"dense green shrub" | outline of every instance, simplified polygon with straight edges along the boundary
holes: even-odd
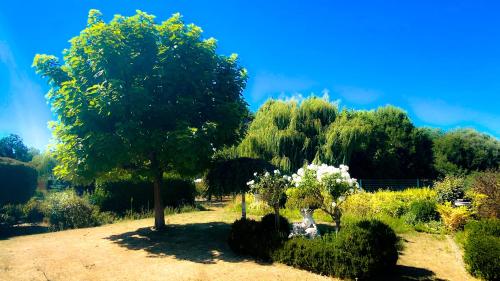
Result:
[[[488,280],[500,280],[500,220],[496,219],[488,219],[477,222],[471,222],[466,225],[466,239],[464,247],[464,260],[470,273],[478,277]]]
[[[437,201],[440,203],[450,202],[454,202],[455,200],[463,198],[465,194],[466,186],[466,182],[465,178],[453,176],[448,176],[440,181],[435,183],[434,188],[437,193]]]
[[[111,211],[119,214],[123,214],[130,210],[135,211],[140,211],[153,209],[154,205],[153,188],[153,183],[142,181],[137,182],[127,181],[123,181],[103,183],[98,185],[91,197],[92,202],[98,206],[102,211]],[[185,180],[173,178],[165,178],[164,188],[161,189],[164,206],[175,207],[179,207],[185,205],[193,205],[195,200],[196,190],[193,182]]]
[[[44,206],[43,208],[46,216],[52,229],[59,230],[74,228],[78,228],[95,226],[101,224],[99,209],[93,205],[85,198],[79,197],[73,190],[68,190],[61,192],[56,192],[49,194],[44,202]]]
[[[439,219],[439,215],[437,211],[436,202],[433,200],[419,200],[411,203],[408,211],[405,217],[405,221],[410,224],[414,225],[421,222],[428,222],[433,221]]]
[[[281,216],[280,217],[280,231],[276,233],[275,224],[275,219],[274,214],[267,214],[260,222],[250,219],[243,219],[237,220],[233,223],[228,240],[228,244],[233,251],[240,254],[246,254],[265,260],[269,260],[272,252],[282,246],[286,240],[290,231],[289,228],[289,223],[287,219]]]
[[[23,218],[23,214],[22,205],[20,204],[6,204],[8,205],[0,206],[0,224],[4,224],[13,225],[21,222]]]
[[[44,213],[41,201],[35,198],[31,198],[26,204],[24,204],[22,208],[24,217],[27,222],[36,223],[36,222],[40,222],[42,221],[44,217]]]
[[[397,236],[391,228],[379,221],[375,220],[364,220],[354,224],[346,226],[337,234],[327,234],[320,238],[309,240],[302,238],[295,238],[285,242],[284,246],[273,253],[272,258],[276,261],[281,262],[296,267],[318,273],[343,278],[357,278],[363,280],[369,279],[372,280],[389,274],[395,266],[398,258],[398,248],[399,242]]]
[[[33,195],[37,185],[37,171],[31,166],[23,162],[8,158],[0,157],[0,205],[26,203]]]

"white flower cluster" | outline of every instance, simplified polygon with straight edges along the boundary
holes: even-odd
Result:
[[[297,173],[292,175],[292,182],[296,185],[294,186],[299,186],[306,172],[311,172],[315,173],[315,176],[318,182],[322,182],[323,179],[328,176],[335,176],[335,180],[338,184],[342,183],[346,183],[352,187],[358,187],[357,179],[351,178],[349,172],[348,173],[349,167],[342,164],[338,167],[331,166],[324,164],[318,165],[314,164],[310,164],[304,168],[300,168]]]
[[[252,187],[255,185],[256,181],[255,180],[251,180],[246,183],[246,184],[251,187]],[[277,169],[273,171],[274,176],[281,176],[281,171]],[[283,175],[282,178],[289,182],[293,179],[291,177],[287,175]],[[267,178],[268,177],[272,176],[271,175],[270,173],[266,171],[262,176]],[[258,181],[259,176],[257,172],[256,171],[253,175]]]

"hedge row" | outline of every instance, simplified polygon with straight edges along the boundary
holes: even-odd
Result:
[[[35,168],[26,163],[15,160],[10,158],[0,157],[0,205],[13,204],[19,204],[27,202],[33,195],[35,191],[37,183],[37,172]]]
[[[137,182],[127,181],[119,181],[117,182],[111,182],[98,185],[91,196],[92,202],[98,206],[103,211],[111,211],[119,214],[123,214],[129,210],[140,211],[154,209],[153,185],[151,182],[141,181]],[[194,182],[175,178],[165,178],[161,191],[163,202],[165,206],[178,207],[185,205],[194,205],[196,192]]]

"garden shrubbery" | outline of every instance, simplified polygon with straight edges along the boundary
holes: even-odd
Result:
[[[250,255],[265,260],[269,260],[272,252],[282,246],[282,245],[287,238],[290,232],[290,225],[287,219],[281,216],[280,215],[279,231],[276,231],[275,224],[275,218],[274,214],[269,214],[264,216],[261,221],[257,221],[250,219],[240,219],[235,221],[232,226],[228,239],[228,243],[232,250],[237,253]]]
[[[465,228],[466,234],[466,240],[464,246],[464,260],[470,273],[478,277],[488,280],[500,280],[500,219],[485,219],[480,221],[473,221],[467,224]]]
[[[95,226],[112,221],[111,215],[107,213],[100,213],[98,207],[90,203],[87,197],[80,197],[72,190],[65,190],[67,191],[50,193],[46,198],[43,204],[44,213],[52,229],[59,230],[75,228],[90,227]]]
[[[428,200],[420,200],[412,202],[409,207],[408,211],[405,216],[405,221],[411,225],[415,225],[418,223],[425,223],[438,220],[439,219],[439,215],[437,211],[436,202],[433,200],[426,199]]]
[[[296,238],[289,240],[279,249],[272,254],[273,260],[280,262],[299,268],[322,274],[343,278],[357,278],[363,280],[386,276],[395,267],[398,257],[399,240],[394,232],[390,227],[379,221],[375,220],[363,220],[345,227],[337,234],[327,234],[320,238],[309,240],[302,238]]]
[[[154,205],[153,188],[153,183],[144,181],[134,182],[126,180],[121,181],[102,183],[97,186],[91,197],[92,202],[96,204],[101,210],[114,212],[118,214],[123,214],[131,210],[137,212],[153,209]],[[176,178],[164,178],[164,188],[161,189],[164,206],[177,208],[186,205],[193,205],[195,200],[196,190],[194,183],[190,181]]]
[[[11,204],[18,204],[27,202],[34,194],[37,184],[37,172],[35,168],[26,163],[15,160],[10,158],[0,157],[0,205]]]

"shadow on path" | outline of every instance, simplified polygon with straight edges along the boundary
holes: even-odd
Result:
[[[153,231],[149,228],[140,228],[135,231],[127,232],[120,234],[110,236],[106,238],[123,247],[133,250],[144,250],[149,253],[149,257],[157,257],[172,256],[178,259],[207,264],[215,263],[218,259],[228,262],[240,262],[248,259],[234,254],[227,244],[227,239],[230,229],[230,224],[222,222],[209,222],[210,223],[176,224],[167,225],[166,231],[157,232]]]
[[[0,225],[0,240],[3,240],[18,236],[37,234],[49,232],[49,228],[46,226],[39,225],[33,224],[26,224],[22,225],[10,226]]]
[[[387,279],[393,281],[399,280],[404,281],[417,281],[415,280],[424,281],[446,281],[445,279],[441,279],[436,277],[434,272],[430,270],[422,268],[401,265],[397,265],[394,274]]]

